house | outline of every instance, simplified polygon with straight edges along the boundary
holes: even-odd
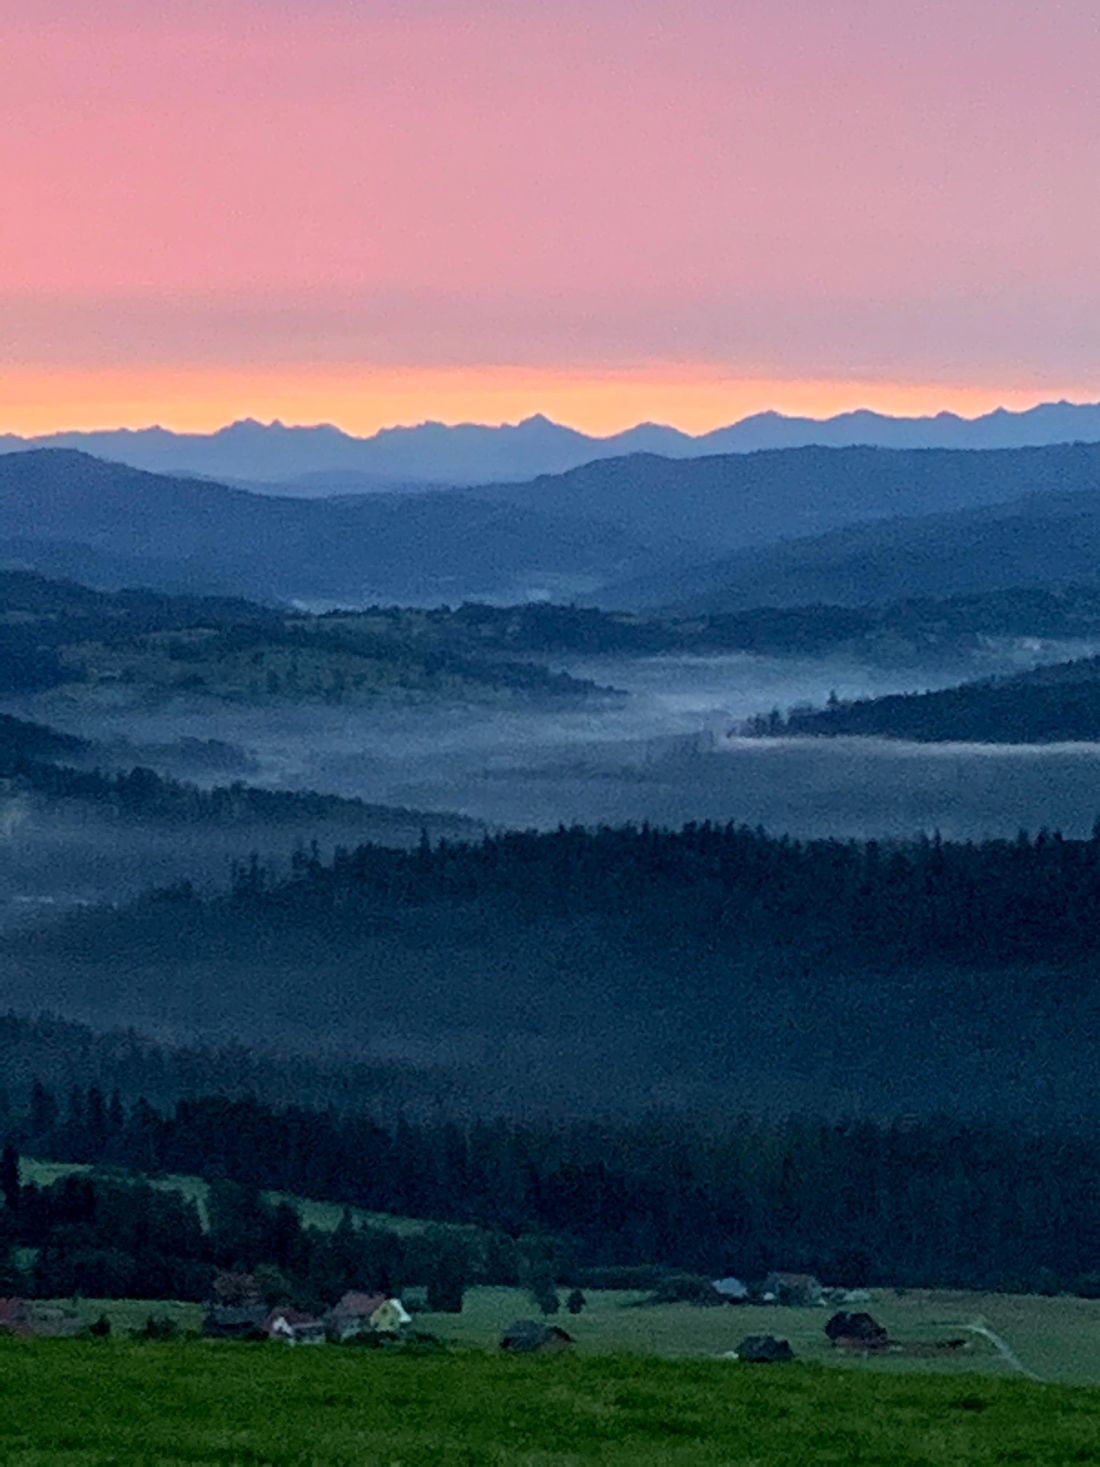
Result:
[[[396,1333],[412,1323],[412,1317],[398,1298],[388,1298],[375,1310],[370,1319],[371,1327],[376,1331],[382,1333]]]
[[[320,1345],[326,1342],[326,1330],[324,1322],[316,1317],[289,1307],[280,1307],[271,1310],[264,1321],[262,1328],[268,1338],[294,1346],[301,1345]]]
[[[538,1353],[543,1354],[559,1353],[572,1347],[575,1341],[564,1329],[532,1320],[520,1320],[512,1323],[501,1337],[500,1348],[514,1354]]]
[[[806,1307],[824,1304],[824,1290],[819,1281],[811,1275],[779,1271],[770,1273],[765,1280],[762,1293],[764,1298],[770,1296],[773,1301],[781,1305]]]
[[[370,1332],[396,1334],[412,1322],[412,1317],[399,1299],[377,1294],[350,1291],[343,1296],[327,1315],[326,1319],[330,1332],[341,1342]]]
[[[259,1339],[264,1336],[268,1309],[260,1300],[251,1303],[237,1304],[225,1304],[213,1303],[208,1307],[203,1323],[203,1332],[207,1337],[225,1339]]]
[[[729,1276],[724,1278],[712,1280],[712,1287],[722,1298],[726,1303],[735,1304],[747,1301],[749,1292],[747,1286],[740,1280],[733,1276]]]
[[[825,1326],[825,1333],[835,1348],[862,1353],[867,1353],[886,1350],[892,1346],[886,1330],[869,1313],[841,1311],[831,1317]]]
[[[745,1338],[738,1346],[733,1358],[750,1363],[778,1363],[793,1360],[795,1356],[788,1340],[768,1335],[753,1335]]]

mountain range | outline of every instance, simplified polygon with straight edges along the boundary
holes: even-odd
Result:
[[[178,433],[160,427],[56,433],[30,438],[0,434],[0,453],[39,448],[76,449],[150,471],[254,482],[273,492],[304,497],[438,485],[501,482],[564,472],[595,460],[644,453],[683,458],[806,446],[974,449],[1036,447],[1059,443],[1100,441],[1100,405],[1060,401],[1017,412],[1001,409],[970,420],[948,412],[926,417],[893,417],[861,409],[822,420],[764,412],[696,437],[664,424],[644,423],[608,437],[593,437],[536,415],[515,424],[450,426],[435,422],[384,429],[368,437],[355,437],[331,425],[295,426],[245,419],[208,434]]]
[[[640,454],[518,484],[315,499],[277,498],[191,477],[156,475],[66,449],[0,455],[0,563],[109,588],[126,585],[246,596],[315,606],[576,600],[608,607],[674,606],[706,611],[814,603],[874,604],[909,596],[945,596],[1031,585],[1094,584],[1100,575],[1100,443],[1017,450],[795,449],[681,461]]]

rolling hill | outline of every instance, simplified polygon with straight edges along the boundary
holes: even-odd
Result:
[[[522,483],[406,494],[380,493],[311,499],[265,496],[207,481],[151,474],[62,449],[0,456],[0,563],[77,576],[102,586],[129,584],[319,605],[419,604],[582,600],[621,607],[688,602],[706,612],[820,602],[851,604],[1094,580],[1100,542],[1100,444],[997,451],[801,449],[678,460],[637,454]]]
[[[80,575],[102,585],[139,584],[177,590],[226,591],[263,599],[368,603],[379,600],[442,602],[477,595],[521,600],[555,591],[574,594],[596,588],[612,576],[660,563],[647,545],[620,528],[558,518],[536,507],[494,504],[450,493],[407,496],[385,494],[325,500],[267,497],[195,479],[154,475],[64,449],[0,456],[0,563]]]
[[[686,613],[722,614],[759,606],[790,606],[818,602],[852,606],[877,605],[905,597],[957,598],[1027,586],[1057,589],[1072,584],[1095,585],[1100,574],[1100,497],[1095,487],[1071,492],[1048,491],[1005,502],[957,512],[850,525],[824,534],[732,553],[692,567],[635,578],[601,592],[602,603],[629,607],[671,605]]]
[[[562,475],[541,477],[525,484],[484,486],[468,492],[481,500],[616,525],[652,541],[671,534],[719,552],[808,537],[856,523],[986,508],[1032,495],[1041,498],[1100,489],[1100,445],[1073,446],[976,452],[967,451],[806,448],[708,457],[682,462],[645,454],[590,464]],[[800,600],[834,599],[815,591]],[[697,569],[691,565],[683,578],[690,585]],[[801,546],[790,551],[796,563]],[[901,581],[894,594],[906,594]]]

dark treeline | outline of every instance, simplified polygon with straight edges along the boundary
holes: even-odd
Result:
[[[37,762],[64,759],[82,758],[93,748],[88,741],[39,724],[0,713],[0,776],[10,776],[25,768],[33,768]]]
[[[358,1057],[403,1053],[455,1071],[449,1104],[462,1086],[480,1114],[630,1115],[657,1103],[707,1118],[784,1108],[878,1117],[950,1111],[973,1119],[1031,1118],[1042,1126],[1098,1120],[1094,1011],[1100,927],[1100,836],[1079,840],[1044,834],[976,843],[800,841],[737,826],[696,825],[674,832],[646,827],[500,834],[473,844],[428,843],[403,851],[370,844],[323,859],[306,847],[277,870],[257,859],[241,866],[230,889],[206,897],[184,882],[116,908],[90,908],[2,939],[11,1004],[41,992],[70,1014],[111,1013],[120,1022],[294,1048],[321,1042]]]
[[[107,1094],[116,1092],[127,1105],[142,1096],[157,1105],[170,1107],[181,1095],[216,1093],[235,1100],[250,1096],[272,1105],[297,1104],[312,1108],[370,1112],[386,1118],[435,1106],[448,1094],[448,1077],[430,1067],[317,1053],[291,1054],[232,1043],[164,1044],[128,1028],[101,1032],[54,1015],[27,1016],[10,1012],[0,1015],[0,1134],[16,1115],[26,1113],[35,1082],[60,1095],[91,1090]]]
[[[1100,658],[1090,657],[1044,667],[1022,674],[967,683],[947,689],[844,702],[834,700],[824,709],[793,708],[784,718],[778,711],[750,720],[746,731],[759,735],[881,736],[926,741],[965,741],[1007,743],[1033,743],[1099,739],[1100,735]]]
[[[208,1097],[180,1101],[169,1111],[79,1088],[63,1099],[36,1085],[26,1109],[7,1118],[8,1135],[29,1154],[159,1173],[193,1173],[221,1186],[233,1223],[211,1216],[212,1239],[202,1243],[194,1220],[176,1219],[189,1244],[177,1254],[232,1267],[272,1263],[302,1278],[310,1267],[291,1263],[275,1235],[295,1229],[256,1194],[266,1188],[451,1224],[475,1224],[486,1234],[465,1262],[466,1277],[515,1283],[535,1248],[553,1261],[559,1282],[615,1278],[614,1270],[649,1265],[758,1279],[773,1267],[811,1270],[830,1283],[1094,1291],[1100,1244],[1100,1156],[1092,1140],[1050,1139],[1016,1129],[960,1128],[947,1122],[893,1125],[737,1121],[718,1134],[703,1134],[687,1123],[652,1117],[627,1125],[518,1126],[508,1122],[379,1124],[369,1117]],[[57,1245],[54,1205],[26,1187],[7,1209],[8,1233],[27,1246]],[[390,1251],[387,1280],[404,1268],[404,1282],[424,1282]],[[383,1247],[371,1234],[362,1246]],[[88,1234],[87,1248],[104,1246]]]
[[[238,781],[208,788],[166,776],[142,765],[114,771],[88,766],[100,752],[93,743],[36,723],[0,714],[0,793],[31,793],[51,802],[73,801],[129,818],[183,825],[288,824],[310,828],[321,822],[407,824],[426,819],[435,824],[437,817],[399,807],[374,805],[352,798],[309,791],[275,790]],[[451,815],[443,817],[449,826],[477,824]]]
[[[264,1198],[257,1189],[221,1179],[209,1183],[202,1208],[176,1188],[113,1175],[72,1173],[46,1186],[22,1182],[19,1155],[9,1143],[0,1162],[0,1295],[208,1300],[217,1274],[249,1281],[270,1304],[289,1303],[320,1311],[351,1287],[395,1291],[414,1279],[427,1287],[430,1305],[437,1308],[459,1309],[465,1286],[501,1269],[518,1277],[525,1267],[523,1254],[515,1243],[447,1229],[427,1229],[404,1238],[393,1231],[355,1224],[347,1208],[335,1230],[304,1226],[299,1210],[287,1201]]]
[[[711,948],[763,946],[819,960],[842,959],[847,963],[911,960],[991,963],[1079,958],[1100,949],[1100,835],[1076,841],[1047,833],[963,844],[933,838],[902,844],[770,837],[760,830],[703,823],[677,831],[634,827],[503,833],[474,844],[427,843],[406,852],[367,844],[324,863],[313,852],[297,851],[289,878],[280,879],[257,861],[238,870],[230,894],[202,903],[186,888],[149,899],[130,914],[134,922],[203,933],[253,924],[302,932],[356,933],[419,909],[476,909],[496,928],[551,918],[628,918],[640,943],[648,932],[669,941],[675,933]],[[105,938],[128,918],[76,918],[81,934],[93,939],[97,920],[106,921]]]
[[[423,817],[401,807],[377,806],[352,798],[306,791],[281,791],[239,782],[206,788],[165,776],[143,766],[111,773],[22,760],[11,767],[7,776],[14,790],[26,790],[51,801],[75,801],[135,819],[184,824],[219,825],[246,823],[307,825],[324,820],[360,825],[369,820],[410,822]],[[456,817],[444,817],[451,824]]]
[[[800,605],[693,614],[608,612],[594,608],[539,603],[501,608],[472,602],[458,608],[416,613],[393,608],[372,610],[368,615],[397,624],[414,617],[430,627],[434,635],[472,644],[540,654],[559,652],[640,655],[741,651],[765,654],[811,655],[845,650],[889,658],[915,655],[939,657],[979,651],[990,638],[1040,637],[1059,640],[1100,636],[1100,590],[1085,585],[1054,589],[1024,588],[939,599],[910,598],[879,606]]]

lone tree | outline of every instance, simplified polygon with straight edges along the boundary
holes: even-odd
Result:
[[[574,1288],[568,1296],[566,1303],[566,1308],[571,1315],[579,1315],[586,1305],[587,1302],[584,1293],[578,1288]]]
[[[429,1258],[426,1281],[427,1306],[430,1312],[458,1313],[462,1311],[464,1294],[469,1274],[469,1261],[466,1247],[446,1230],[431,1230],[426,1239],[429,1249]]]
[[[8,1141],[0,1155],[0,1193],[7,1208],[14,1212],[19,1206],[21,1191],[19,1156],[14,1145]]]
[[[549,1316],[557,1313],[561,1307],[554,1277],[548,1263],[541,1262],[531,1267],[529,1276],[528,1289],[531,1299],[543,1315]]]

